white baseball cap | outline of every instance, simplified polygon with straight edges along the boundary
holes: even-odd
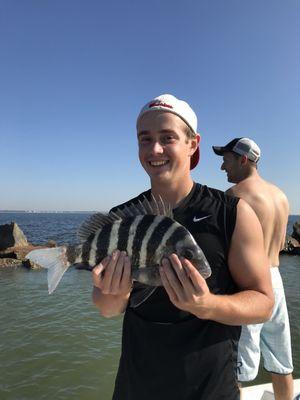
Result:
[[[177,99],[176,97],[170,94],[164,94],[155,98],[147,103],[141,110],[138,116],[137,123],[141,116],[148,112],[159,110],[166,111],[174,114],[180,117],[191,129],[197,135],[197,117],[195,113],[188,103],[182,100]],[[198,146],[194,154],[192,155],[191,160],[190,169],[195,168],[199,161],[200,155]]]
[[[221,156],[222,155],[226,152],[234,152],[240,155],[246,155],[250,161],[257,162],[259,161],[261,153],[259,146],[251,139],[247,138],[235,138],[226,145],[224,146],[212,146],[213,150],[216,154]]]

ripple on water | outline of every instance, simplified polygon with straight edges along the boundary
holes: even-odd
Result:
[[[97,399],[102,392],[103,399],[110,398],[119,357],[121,332],[121,318],[108,320],[100,317],[98,311],[91,305],[91,291],[90,274],[85,271],[78,271],[74,269],[67,273],[55,294],[49,296],[47,292],[46,277],[45,271],[5,270],[0,270],[0,279],[2,299],[6,299],[0,318],[1,327],[0,336],[1,349],[0,374],[2,382],[1,393],[5,394],[5,399],[67,399],[71,397],[89,399]]]

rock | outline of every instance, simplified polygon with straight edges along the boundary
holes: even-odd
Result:
[[[46,245],[49,249],[50,248],[57,247],[57,243],[53,240],[49,240]]]
[[[21,266],[27,269],[33,270],[34,269],[42,269],[42,267],[38,264],[35,263],[29,260],[23,260]]]
[[[44,249],[56,247],[56,241],[51,240],[45,245],[35,245],[28,243],[27,239],[22,231],[16,223],[12,222],[11,224],[0,225],[0,268],[5,268],[18,267],[22,266],[28,269],[40,269],[41,267],[37,264],[31,261],[26,259],[26,256],[30,251],[38,249]]]
[[[11,258],[15,259],[24,260],[26,255],[31,251],[37,249],[48,248],[48,246],[37,246],[30,244],[25,245],[27,246],[18,246],[10,247],[4,250],[0,250],[0,258]]]
[[[286,235],[285,244],[283,250],[280,252],[292,255],[300,255],[300,244],[298,240],[289,235]]]
[[[41,267],[37,264],[25,259],[26,256],[30,251],[38,249],[45,249],[51,247],[55,247],[52,242],[52,246],[44,245],[37,246],[35,245],[29,244],[26,246],[21,247],[19,246],[12,247],[1,251],[0,252],[0,266],[4,267],[7,266],[11,266],[9,265],[5,265],[8,263],[6,262],[3,263],[2,260],[14,260],[14,265],[22,266],[28,269],[40,269]],[[3,264],[2,266],[1,263]]]
[[[300,242],[300,221],[296,221],[293,225],[293,232],[291,236],[299,242]]]
[[[296,247],[291,250],[289,254],[294,255],[300,255],[300,246],[298,247]]]
[[[28,245],[28,243],[26,237],[22,231],[16,223],[13,222],[9,224],[0,225],[0,250],[4,250],[11,247],[18,246],[24,246]]]
[[[16,268],[23,267],[27,269],[41,269],[41,267],[37,264],[34,263],[29,260],[22,260],[11,258],[0,258],[0,268]]]
[[[1,258],[0,261],[0,268],[16,268],[22,266],[22,261],[20,260],[9,258]]]

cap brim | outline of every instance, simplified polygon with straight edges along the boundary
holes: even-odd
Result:
[[[196,150],[192,156],[190,162],[190,170],[194,169],[197,165],[199,161],[200,157],[200,154],[199,145]]]
[[[219,155],[219,156],[223,155],[226,150],[226,148],[225,147],[217,146],[212,146],[212,148],[215,154]]]

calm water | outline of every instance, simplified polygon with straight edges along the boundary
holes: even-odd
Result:
[[[27,271],[22,269],[0,270],[0,299],[2,306],[0,321],[0,398],[10,400],[74,399],[95,400],[107,400],[111,397],[120,351],[122,318],[103,319],[91,303],[91,281],[89,272],[72,269],[67,272],[53,295],[47,295],[46,271]],[[0,214],[0,224],[14,221],[18,223],[30,242],[40,244],[52,239],[59,243],[74,243],[76,229],[88,214]],[[300,299],[298,294],[300,285],[300,256],[281,256],[281,271],[285,286],[291,324],[295,373],[295,377],[300,378]],[[255,382],[262,383],[268,381],[268,375],[261,370]],[[300,217],[292,216],[289,222],[288,233],[292,230],[292,223]]]

